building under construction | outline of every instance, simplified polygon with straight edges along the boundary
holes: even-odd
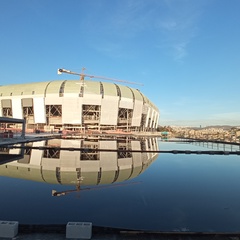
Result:
[[[70,130],[87,131],[85,130],[107,131],[111,130],[116,131],[124,131],[128,132],[139,131],[155,131],[158,125],[159,111],[153,103],[137,89],[132,88],[118,84],[98,81],[86,80],[62,80],[14,85],[0,86],[0,117],[8,117],[12,118],[25,119],[27,130],[55,131],[60,130]]]

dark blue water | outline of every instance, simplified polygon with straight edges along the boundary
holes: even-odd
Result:
[[[110,181],[115,178],[116,182],[107,184],[84,184],[84,181],[90,183],[95,181],[95,177],[91,181],[94,171],[86,169],[79,174],[83,177],[79,191],[75,191],[77,183],[73,181],[68,184],[53,184],[39,177],[37,182],[30,180],[29,173],[34,174],[34,168],[39,173],[36,166],[28,162],[21,169],[17,161],[6,164],[0,166],[0,187],[1,191],[0,204],[0,220],[15,220],[21,223],[42,224],[64,224],[70,221],[91,221],[93,225],[131,229],[161,231],[221,232],[240,232],[240,156],[234,155],[211,155],[169,154],[161,153],[154,157],[145,156],[141,158],[142,165],[137,168],[132,167],[129,171],[129,158],[134,165],[140,155],[129,156],[118,160],[118,175],[113,176],[111,171],[105,176],[103,171],[101,176],[97,175],[99,179],[109,176]],[[224,146],[208,145],[202,146],[185,143],[172,143],[156,141],[159,150],[177,149],[182,150],[222,150]],[[67,195],[52,196],[52,190],[59,192],[68,191]],[[231,150],[240,150],[236,146]],[[91,160],[97,165],[96,160]],[[227,145],[227,149],[232,148]],[[69,156],[73,157],[72,152]]]

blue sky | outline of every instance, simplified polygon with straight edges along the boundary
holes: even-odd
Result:
[[[160,125],[200,126],[228,124],[233,125],[240,125],[240,13],[240,0],[87,0],[0,0],[0,85],[64,79],[78,79],[72,75],[57,75],[57,68],[63,68],[80,72],[82,67],[86,68],[86,74],[110,77],[135,82],[141,82],[145,86],[128,85],[140,89],[160,110]]]

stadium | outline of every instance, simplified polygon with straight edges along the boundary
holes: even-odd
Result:
[[[0,117],[5,117],[21,119],[25,119],[27,131],[59,131],[63,130],[88,131],[101,131],[145,132],[150,132],[155,131],[158,125],[159,111],[153,103],[137,89],[132,88],[115,83],[87,80],[61,80],[0,86]],[[18,129],[18,123],[14,126]]]

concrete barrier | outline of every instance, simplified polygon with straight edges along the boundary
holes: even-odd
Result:
[[[15,237],[18,233],[18,227],[19,223],[16,221],[0,221],[0,238],[11,238]]]
[[[66,238],[70,238],[87,239],[91,239],[92,235],[92,223],[88,222],[68,222],[67,226],[66,227]]]

